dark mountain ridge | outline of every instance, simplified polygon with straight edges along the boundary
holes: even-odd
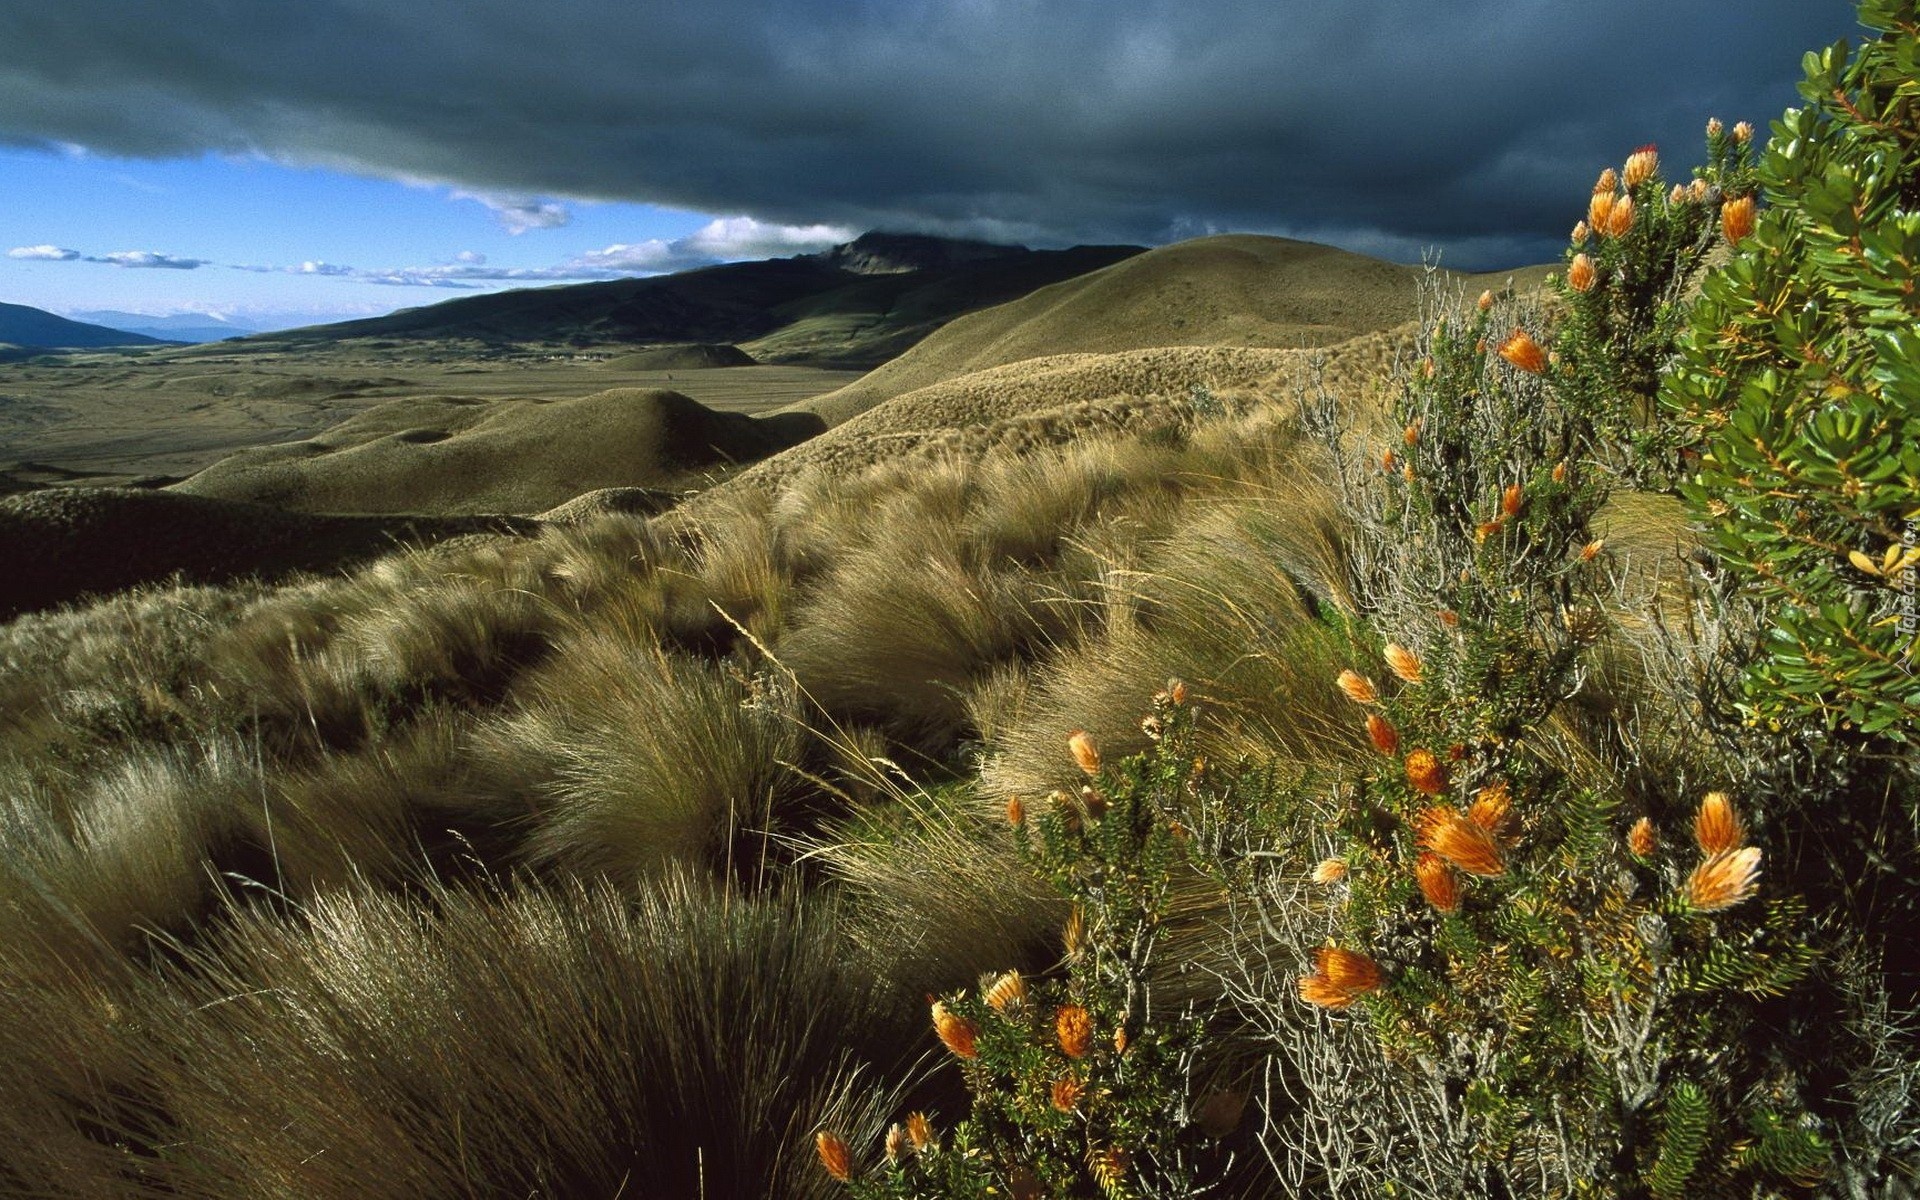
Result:
[[[69,319],[29,306],[0,303],[0,343],[35,349],[82,349],[127,346],[156,346],[170,344],[162,339]]]
[[[821,254],[721,265],[669,275],[489,293],[371,318],[261,335],[246,340],[248,344],[291,346],[353,338],[410,340],[467,339],[501,347],[545,344],[576,348],[674,344],[741,345],[760,362],[869,367],[891,359],[952,318],[1028,294],[1039,287],[1094,271],[1143,251],[1141,246],[1088,246],[1046,251],[912,235],[870,234]]]

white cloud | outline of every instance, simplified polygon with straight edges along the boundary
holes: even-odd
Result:
[[[524,234],[530,230],[561,227],[571,223],[571,212],[563,205],[530,197],[463,191],[453,191],[452,198],[458,200],[471,200],[481,203],[491,211],[496,221],[512,235]]]
[[[8,250],[8,256],[15,259],[57,261],[72,261],[82,257],[78,251],[47,244],[19,247]]]
[[[819,224],[801,226],[767,223],[745,216],[716,219],[674,245],[683,255],[707,257],[716,261],[770,258],[822,251],[854,239],[858,232],[847,227]]]
[[[191,270],[208,264],[208,260],[176,257],[151,251],[120,251],[97,257],[87,256],[86,261],[110,264],[118,267]]]
[[[470,250],[464,250],[455,255],[456,261],[463,264],[480,265],[487,262],[487,256],[483,253]]]

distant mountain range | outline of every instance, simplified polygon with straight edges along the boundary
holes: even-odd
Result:
[[[260,331],[256,328],[207,313],[185,313],[166,316],[156,316],[112,310],[97,310],[72,313],[74,319],[122,331],[174,342],[203,343],[250,335]]]
[[[871,233],[821,254],[729,264],[663,276],[509,291],[461,298],[378,317],[253,336],[249,344],[284,347],[349,338],[400,340],[466,340],[505,347],[548,344],[561,348],[618,345],[696,344],[739,347],[758,361],[867,368],[892,359],[955,317],[1026,295],[1037,288],[1094,271],[1143,252],[1143,246],[1093,246],[1051,251],[914,235]]]
[[[0,303],[0,343],[30,349],[82,349],[127,346],[151,346],[164,344],[164,339],[70,319],[29,306]]]

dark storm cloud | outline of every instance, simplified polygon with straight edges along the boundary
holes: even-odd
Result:
[[[921,229],[1038,240],[1158,240],[1220,228],[1281,230],[1405,256],[1430,243],[1473,258],[1538,257],[1552,249],[1598,168],[1648,140],[1685,162],[1708,115],[1766,123],[1791,101],[1801,51],[1855,31],[1847,0],[1468,0],[1442,5],[1423,0],[714,0],[696,5],[645,0],[304,1],[298,4],[66,0],[0,12],[0,140],[152,157],[226,151],[453,184],[478,196],[634,199],[778,222]]]

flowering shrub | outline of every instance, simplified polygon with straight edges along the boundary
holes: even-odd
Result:
[[[923,1113],[893,1127],[875,1164],[856,1170],[852,1149],[831,1130],[820,1134],[821,1164],[860,1197],[1194,1196],[1205,1193],[1227,1164],[1220,1142],[1237,1124],[1245,1096],[1221,1087],[1200,1091],[1204,1023],[1193,1005],[1156,999],[1154,970],[1161,937],[1198,877],[1187,865],[1189,834],[1181,815],[1216,787],[1192,750],[1192,712],[1183,683],[1172,681],[1144,723],[1155,743],[1151,751],[1108,767],[1088,734],[1075,733],[1067,748],[1088,779],[1077,795],[1059,791],[1032,808],[1015,798],[1007,810],[1024,863],[1074,901],[1060,978],[1034,980],[1012,971],[987,978],[977,991],[932,1001],[932,1032],[965,1072],[972,1113],[944,1134]]]

